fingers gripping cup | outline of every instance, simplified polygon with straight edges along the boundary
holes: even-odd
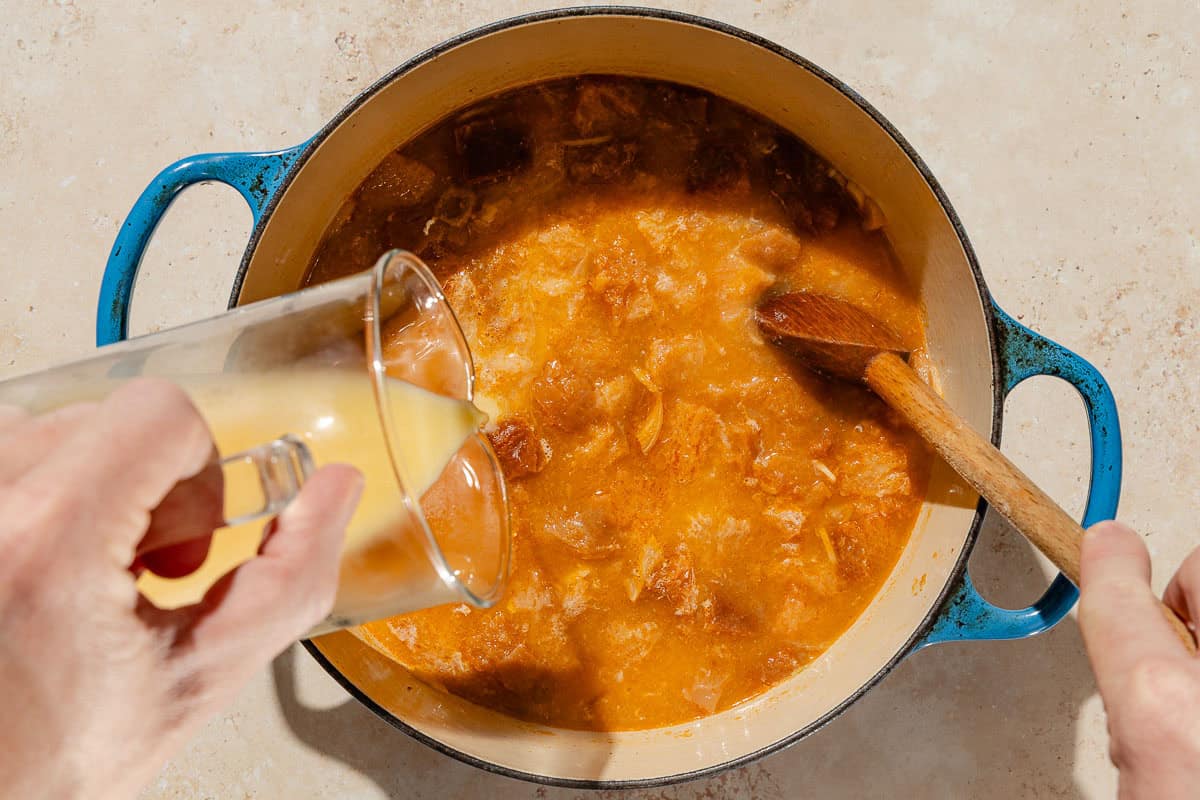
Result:
[[[221,509],[189,516],[225,526],[214,533],[208,557],[197,572],[178,580],[143,573],[138,587],[155,604],[168,608],[195,602],[218,577],[258,552],[263,518],[278,513],[292,500],[313,468],[341,461],[359,467],[366,479],[362,499],[347,529],[334,611],[311,635],[452,601],[486,608],[502,593],[508,572],[509,534],[506,492],[496,457],[478,428],[485,418],[473,405],[473,364],[459,325],[431,273],[414,255],[392,250],[367,272],[234,310],[215,318],[103,348],[92,358],[0,384],[0,401],[39,412],[77,401],[102,397],[127,380],[141,376],[166,377],[182,387],[207,421],[221,457],[216,473]]]

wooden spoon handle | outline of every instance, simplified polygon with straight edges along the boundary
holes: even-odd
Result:
[[[865,374],[867,384],[926,440],[941,457],[1023,535],[1043,553],[1075,584],[1079,586],[1082,527],[1001,452],[974,430],[899,357],[892,353],[880,353],[868,363]],[[1160,601],[1161,609],[1179,637],[1193,653],[1197,643],[1184,622]]]

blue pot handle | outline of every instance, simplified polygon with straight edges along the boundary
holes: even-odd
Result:
[[[1057,377],[1073,385],[1083,398],[1090,430],[1091,462],[1088,498],[1083,518],[1083,526],[1115,517],[1119,498],[1122,469],[1122,454],[1119,422],[1114,398],[1104,378],[1090,363],[1064,347],[1032,331],[995,306],[998,325],[1003,391],[1005,395],[1027,378],[1037,375]],[[914,652],[928,645],[949,641],[996,640],[1025,638],[1048,630],[1066,615],[1077,600],[1079,590],[1060,573],[1040,599],[1026,609],[1010,610],[992,605],[979,594],[966,572],[960,584],[947,601],[926,637],[914,648]]]
[[[137,199],[119,232],[107,262],[101,285],[97,314],[96,331],[97,346],[101,346],[125,339],[128,333],[129,308],[134,284],[146,247],[167,209],[182,190],[196,183],[218,181],[237,189],[249,205],[256,225],[287,172],[308,143],[306,142],[291,148],[270,152],[201,154],[180,160],[161,171]]]

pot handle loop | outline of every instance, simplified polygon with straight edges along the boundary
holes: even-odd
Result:
[[[128,334],[129,309],[134,285],[145,250],[167,209],[183,189],[201,182],[217,181],[235,188],[248,203],[256,226],[283,179],[308,142],[292,148],[269,152],[225,153],[201,154],[182,159],[167,167],[154,178],[134,204],[120,230],[110,253],[101,282],[96,325],[97,347],[125,339]]]
[[[1122,451],[1119,421],[1114,397],[1106,381],[1096,368],[1075,353],[1020,324],[997,306],[998,339],[1004,395],[1028,378],[1038,375],[1057,377],[1071,384],[1082,397],[1090,430],[1091,460],[1088,497],[1082,522],[1084,527],[1115,517],[1119,498],[1122,472]],[[1078,598],[1078,589],[1060,573],[1046,591],[1033,605],[1023,609],[1004,609],[991,604],[979,594],[967,572],[962,580],[947,600],[930,630],[914,651],[935,643],[950,641],[995,640],[1024,638],[1049,630],[1067,614]]]

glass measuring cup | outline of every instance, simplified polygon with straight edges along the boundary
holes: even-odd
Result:
[[[175,581],[143,573],[138,586],[157,606],[174,607],[198,600],[206,588],[229,569],[257,553],[263,518],[276,514],[291,501],[314,466],[338,460],[359,466],[366,478],[362,501],[348,528],[334,610],[310,635],[453,601],[489,607],[502,592],[508,573],[509,527],[505,486],[495,455],[477,427],[483,416],[472,407],[474,369],[462,331],[430,270],[411,253],[391,251],[363,273],[229,311],[220,316],[102,348],[90,358],[0,383],[0,401],[39,413],[73,402],[104,397],[120,384],[138,376],[166,377],[182,387],[206,419],[221,454],[222,507],[215,518],[226,525],[214,534],[209,557],[197,573]]]

